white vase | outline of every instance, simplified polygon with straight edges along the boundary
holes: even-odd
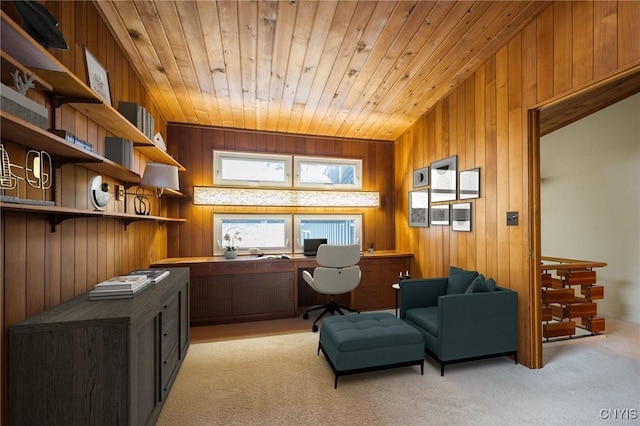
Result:
[[[237,256],[237,250],[225,250],[224,252],[225,258],[230,259],[235,259]]]

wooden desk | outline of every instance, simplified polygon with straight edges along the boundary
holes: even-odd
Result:
[[[170,258],[153,263],[150,267],[189,267],[191,271],[191,325],[206,325],[294,317],[298,315],[299,307],[318,305],[329,302],[329,296],[316,293],[302,279],[302,270],[311,270],[317,266],[316,259],[293,254],[292,259],[260,259],[252,255],[248,255],[226,260],[223,256]],[[370,254],[364,252],[359,263],[362,273],[360,285],[349,294],[338,296],[337,300],[360,310],[393,309],[395,299],[391,284],[397,281],[398,274],[410,270],[412,253],[383,250]]]

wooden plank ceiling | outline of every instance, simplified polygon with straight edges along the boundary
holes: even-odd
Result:
[[[204,125],[363,139],[394,140],[470,74],[551,2],[545,1],[294,1],[166,1],[100,0],[95,3],[146,85],[151,97],[168,121]]]

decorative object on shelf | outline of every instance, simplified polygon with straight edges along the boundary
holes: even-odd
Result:
[[[23,167],[11,163],[9,155],[3,144],[0,144],[0,155],[1,159],[0,166],[0,190],[8,190],[19,189],[18,184],[18,180],[24,180],[23,176],[16,175],[13,171],[14,168],[19,169],[23,169]]]
[[[429,192],[425,190],[421,191],[409,191],[409,226],[414,227],[429,227]]]
[[[58,26],[58,23],[54,16],[42,5],[36,1],[29,0],[13,1],[13,3],[16,9],[21,16],[23,29],[35,40],[46,49],[50,49],[68,50],[68,45]]]
[[[46,200],[46,195],[45,191],[51,188],[52,184],[53,169],[51,157],[47,152],[43,151],[29,150],[25,156],[25,163],[24,167],[11,163],[9,154],[4,145],[0,143],[0,190],[4,193],[0,195],[0,201],[4,202],[21,204],[44,205],[50,206],[55,205],[54,201]],[[30,186],[42,190],[42,200],[35,200],[20,198],[20,188],[19,181],[24,181]],[[14,173],[13,169],[24,171],[20,175]],[[7,195],[3,192],[14,190],[13,195]]]
[[[103,211],[107,205],[110,198],[109,187],[108,183],[103,183],[101,175],[97,175],[91,179],[89,186],[89,199],[91,203],[95,210],[99,211]]]
[[[236,250],[225,250],[224,255],[226,259],[234,259],[237,257],[238,251]]]
[[[459,199],[471,199],[480,197],[480,168],[476,168],[460,172],[459,177]]]
[[[413,172],[413,187],[416,188],[430,185],[429,184],[429,167],[424,167]]]
[[[439,225],[448,226],[450,223],[450,205],[432,205],[430,208],[430,225]]]
[[[64,130],[58,129],[48,129],[49,132],[54,134],[60,137],[66,141],[82,148],[89,151],[93,151],[93,145]]]
[[[121,165],[126,168],[131,170],[132,166],[133,152],[133,145],[132,141],[117,137],[105,137],[105,157],[112,161]]]
[[[452,231],[462,231],[471,232],[471,203],[460,203],[458,204],[453,204],[452,207]]]
[[[85,68],[87,79],[87,83],[91,89],[93,89],[108,105],[112,105],[111,100],[109,81],[108,77],[108,73],[106,69],[86,47],[83,49],[85,61]]]
[[[166,152],[167,148],[163,138],[161,134],[159,132],[157,133],[156,133],[153,139],[153,140],[157,147]]]
[[[48,112],[47,108],[26,97],[26,92],[29,88],[29,84],[23,81],[16,71],[14,75],[14,84],[19,85],[24,89],[24,93],[20,93],[5,85],[1,84],[0,96],[1,100],[1,109],[17,117],[43,129],[47,129]]]
[[[53,170],[52,160],[49,154],[45,151],[30,150],[26,153],[25,162],[25,180],[30,186],[42,190],[42,200],[46,200],[45,191],[51,188],[52,184]]]
[[[34,81],[36,77],[33,72],[28,76],[24,70],[22,78],[19,74],[19,70],[17,70],[11,74],[13,78],[15,86],[18,92],[24,96],[26,96],[28,90],[35,87]]]
[[[136,190],[134,202],[134,210],[137,215],[149,215],[150,211],[150,201],[148,197],[144,194],[144,190],[142,187],[138,187]]]
[[[225,250],[224,252],[225,258],[230,259],[236,258],[238,253],[239,244],[236,243],[242,240],[239,229],[235,229],[235,231],[231,231],[235,228],[230,228],[225,234],[223,238],[225,242],[224,246]]]
[[[456,200],[457,184],[457,156],[456,155],[431,163],[431,201],[434,202]]]

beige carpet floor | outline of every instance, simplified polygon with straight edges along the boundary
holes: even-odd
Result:
[[[418,366],[340,377],[338,389],[333,388],[333,374],[322,354],[317,355],[318,335],[310,332],[192,344],[157,425],[452,425],[565,425],[640,424],[640,326],[607,318],[607,337],[579,339],[544,347],[545,368],[534,371],[503,357],[448,366],[444,377],[439,376],[439,366],[426,357],[424,377],[420,375]]]

